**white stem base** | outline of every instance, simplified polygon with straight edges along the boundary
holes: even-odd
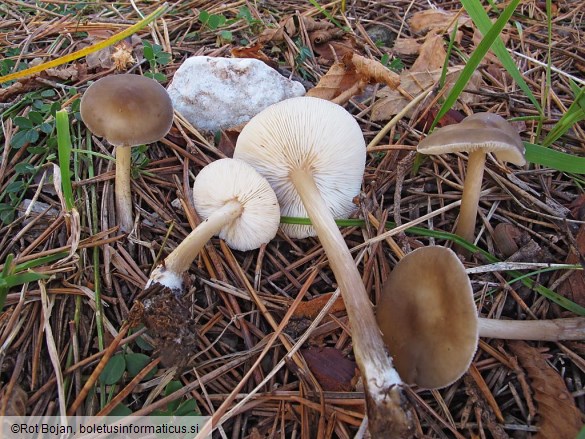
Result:
[[[182,287],[182,276],[188,269],[207,242],[215,235],[219,233],[224,226],[230,223],[240,216],[243,210],[242,205],[237,201],[230,201],[209,216],[206,220],[202,222],[169,254],[164,261],[152,271],[150,278],[146,286],[147,287],[156,282],[165,286],[173,290],[180,290]]]

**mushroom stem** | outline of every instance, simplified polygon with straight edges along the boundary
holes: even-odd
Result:
[[[131,232],[133,225],[132,203],[131,194],[131,179],[130,175],[131,167],[131,146],[117,146],[115,152],[116,165],[115,172],[115,200],[117,216],[121,232]]]
[[[551,341],[570,340],[585,340],[585,318],[576,317],[574,318],[568,318],[544,320],[501,320],[482,318],[479,319],[479,336],[487,338],[522,340]]]
[[[387,428],[399,429],[409,425],[408,416],[401,406],[401,390],[402,381],[393,366],[392,359],[388,354],[376,322],[372,305],[368,298],[361,276],[331,213],[321,195],[311,172],[303,168],[291,170],[289,176],[299,195],[326,254],[344,300],[351,328],[354,354],[359,368],[362,374],[368,402],[368,415],[371,427],[382,422],[381,417],[386,417]],[[375,403],[373,408],[371,402]]]
[[[459,217],[455,233],[469,242],[473,243],[477,213],[481,190],[486,154],[483,150],[479,149],[469,153],[468,160],[467,171],[464,183]]]
[[[194,260],[206,243],[226,225],[230,223],[240,216],[243,210],[242,204],[235,200],[228,202],[222,207],[214,212],[205,220],[198,225],[164,260],[164,265],[166,270],[179,275],[187,271]]]

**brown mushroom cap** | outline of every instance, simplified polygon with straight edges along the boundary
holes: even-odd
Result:
[[[434,131],[419,143],[417,151],[421,153],[430,155],[454,152],[473,151],[479,149],[494,153],[499,160],[520,166],[525,164],[525,148],[519,135],[513,127],[501,116],[491,113],[477,113],[467,117],[458,124],[445,126]]]
[[[171,100],[165,88],[155,80],[143,76],[131,74],[122,74],[103,77],[88,87],[81,100],[80,109],[82,119],[91,132],[98,136],[103,137],[114,146],[131,146],[155,142],[165,136],[171,128],[173,117],[173,109]]]
[[[394,268],[385,284],[377,308],[377,321],[399,374],[405,382],[425,388],[441,388],[453,383],[468,369],[477,347],[478,339],[478,319],[470,282],[463,265],[452,250],[437,245],[417,249],[405,256]]]

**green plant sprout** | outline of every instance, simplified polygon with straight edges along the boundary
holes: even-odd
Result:
[[[14,254],[8,255],[0,271],[0,312],[2,312],[9,289],[27,283],[50,278],[45,274],[33,271],[32,269],[38,267],[48,264],[67,256],[67,252],[60,252],[55,254],[37,258],[20,264],[14,264]]]
[[[144,58],[149,62],[150,70],[149,72],[145,72],[144,75],[160,82],[166,81],[166,75],[159,71],[159,66],[163,66],[168,65],[172,58],[171,54],[163,50],[162,46],[145,41],[144,42],[144,51],[143,49]]]
[[[69,117],[66,109],[57,111],[56,116],[58,151],[59,165],[61,176],[61,181],[63,194],[67,211],[70,212],[74,207],[73,193],[71,179],[71,173],[70,168],[72,147],[69,126]]]

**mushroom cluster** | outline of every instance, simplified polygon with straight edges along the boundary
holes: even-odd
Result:
[[[133,225],[131,190],[131,147],[155,142],[164,137],[170,130],[173,120],[173,110],[172,103],[166,89],[155,80],[140,75],[128,74],[106,76],[91,84],[83,95],[80,104],[80,111],[83,122],[92,133],[105,139],[115,147],[116,168],[115,175],[115,199],[117,218],[122,232],[131,232]]]

